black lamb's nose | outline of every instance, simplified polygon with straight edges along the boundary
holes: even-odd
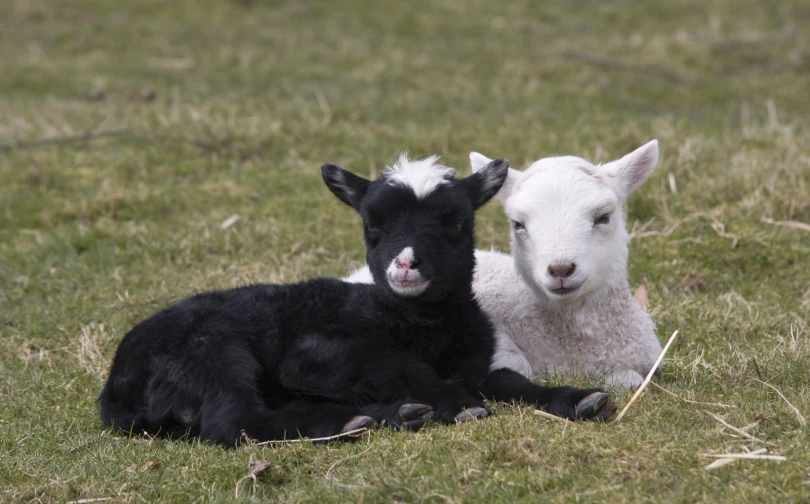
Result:
[[[415,257],[410,258],[406,259],[395,258],[395,263],[397,268],[404,269],[416,269],[421,261]]]
[[[548,271],[551,276],[555,278],[565,278],[569,277],[574,273],[576,266],[574,263],[557,263],[549,266]]]

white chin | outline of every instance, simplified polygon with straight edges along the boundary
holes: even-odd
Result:
[[[430,280],[405,282],[398,282],[388,279],[389,285],[396,294],[402,297],[415,297],[420,295],[427,289],[430,284]]]

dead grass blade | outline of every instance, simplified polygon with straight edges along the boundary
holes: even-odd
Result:
[[[222,230],[226,230],[230,228],[240,221],[241,217],[238,215],[234,214],[229,217],[224,221],[221,223],[220,227]]]
[[[674,397],[684,402],[691,404],[709,406],[725,408],[736,408],[736,405],[731,405],[720,403],[715,403],[703,402],[686,399],[670,391],[658,384],[654,382],[650,382],[650,384],[669,395]]]
[[[316,438],[290,439],[288,440],[272,440],[255,443],[256,446],[282,444],[301,443],[305,441],[317,442],[326,441],[344,438],[357,438],[371,430],[364,427],[331,436]]]
[[[771,442],[760,439],[738,428],[733,426],[728,423],[720,416],[710,412],[706,411],[704,412],[713,418],[725,427],[747,439],[761,443],[776,446],[776,443]]]
[[[235,486],[235,498],[238,499],[242,482],[248,479],[252,479],[251,497],[255,497],[258,485],[258,481],[257,476],[269,468],[270,464],[266,461],[254,459],[252,453],[248,462],[248,467],[249,471],[247,475],[238,480]]]
[[[792,228],[810,232],[810,224],[805,223],[797,221],[775,221],[769,218],[761,217],[761,222],[779,226]]]
[[[704,469],[709,470],[715,469],[740,460],[739,458],[721,458],[705,466]],[[767,452],[767,448],[763,448],[749,452],[752,455],[758,455],[763,454]]]
[[[787,399],[777,388],[770,384],[761,380],[754,378],[754,380],[763,384],[777,392],[777,393],[784,401],[788,406],[795,414],[800,425],[805,427],[806,420],[797,408],[791,403]]]
[[[86,371],[99,378],[103,377],[106,371],[106,366],[105,351],[110,339],[106,332],[104,323],[92,323],[81,328],[81,334],[78,339],[79,347],[76,356],[79,363]]]
[[[761,460],[784,461],[788,459],[786,457],[779,455],[772,455],[749,453],[737,453],[733,454],[701,454],[701,457],[721,459],[738,459]]]
[[[559,422],[565,425],[572,424],[574,423],[565,418],[550,414],[544,411],[540,410],[534,410],[534,414],[541,417]]]
[[[658,367],[666,354],[670,346],[678,334],[679,330],[675,330],[664,347],[642,383],[624,407],[617,416],[615,421],[619,423],[630,407],[638,398],[650,382],[655,371]]]

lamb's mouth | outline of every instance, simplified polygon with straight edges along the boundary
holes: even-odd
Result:
[[[563,297],[567,296],[573,293],[578,290],[582,284],[577,284],[579,285],[564,287],[550,288],[548,289],[552,294]]]
[[[394,280],[388,277],[388,282],[394,292],[400,296],[407,297],[414,297],[423,293],[428,287],[430,283],[430,279],[410,280]]]

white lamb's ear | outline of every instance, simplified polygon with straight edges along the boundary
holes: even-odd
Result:
[[[656,168],[659,156],[658,139],[649,142],[618,160],[605,164],[602,168],[609,175],[617,179],[625,196],[630,194],[643,184]]]
[[[506,179],[498,192],[493,198],[497,200],[503,204],[511,193],[515,183],[521,174],[520,171],[509,168]],[[479,152],[471,151],[469,156],[470,158],[470,162],[473,173],[476,173],[493,161]]]
[[[469,155],[470,159],[470,162],[473,173],[476,173],[491,162],[493,160],[489,158],[480,153],[472,151]]]

